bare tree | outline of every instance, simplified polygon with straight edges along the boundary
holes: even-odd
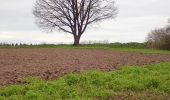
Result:
[[[37,0],[34,6],[33,14],[35,15],[37,19],[37,23],[39,27],[45,30],[49,31],[53,31],[56,29],[64,31],[64,32],[72,34],[74,37],[74,45],[79,45],[80,38],[85,31],[88,25],[90,25],[93,23],[95,23],[106,19],[115,18],[117,14],[117,9],[115,6],[115,2],[112,0]]]
[[[164,28],[156,29],[152,31],[148,34],[147,41],[147,46],[151,48],[156,48],[170,50],[170,26],[169,25],[165,27]]]

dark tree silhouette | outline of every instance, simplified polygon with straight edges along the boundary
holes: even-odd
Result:
[[[170,50],[170,27],[168,24],[167,26],[159,29],[156,29],[152,31],[148,34],[147,41],[147,46],[151,48],[155,48],[162,49]]]
[[[117,9],[115,6],[115,2],[112,0],[37,0],[34,6],[33,14],[36,16],[37,20],[38,21],[36,21],[39,27],[45,30],[49,31],[53,31],[56,29],[64,31],[64,32],[72,34],[74,37],[74,45],[79,45],[80,38],[85,31],[88,25],[97,22],[107,19],[114,18],[117,14]]]

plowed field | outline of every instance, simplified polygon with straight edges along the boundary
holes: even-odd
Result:
[[[125,65],[140,65],[151,64],[170,61],[170,55],[147,54],[138,53],[120,52],[115,52],[107,50],[83,49],[48,49],[44,48],[28,49],[24,48],[26,49],[0,49],[0,85],[5,85],[17,83],[20,83],[22,78],[24,77],[33,76],[39,76],[45,79],[55,79],[59,77],[68,73],[74,72],[78,72],[86,70],[101,70],[108,71],[117,69]]]

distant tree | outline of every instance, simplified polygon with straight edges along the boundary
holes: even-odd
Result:
[[[170,18],[168,21],[169,25],[168,24],[166,28],[169,33],[170,33]]]
[[[170,26],[169,25],[163,28],[153,30],[151,33],[149,33],[147,40],[147,46],[151,48],[156,48],[170,50]]]
[[[39,27],[45,30],[49,31],[53,31],[56,29],[64,31],[64,32],[72,34],[74,38],[74,45],[79,45],[80,38],[85,31],[88,25],[90,25],[93,23],[99,22],[104,20],[106,19],[115,18],[117,14],[117,9],[115,6],[115,2],[112,0],[37,0],[34,6],[33,14],[35,15],[37,19],[37,23]]]

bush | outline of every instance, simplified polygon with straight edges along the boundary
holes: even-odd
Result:
[[[162,49],[166,50],[170,50],[170,27],[166,27],[168,28],[156,29],[154,30],[150,33],[149,34],[147,40],[147,47],[151,48]]]

